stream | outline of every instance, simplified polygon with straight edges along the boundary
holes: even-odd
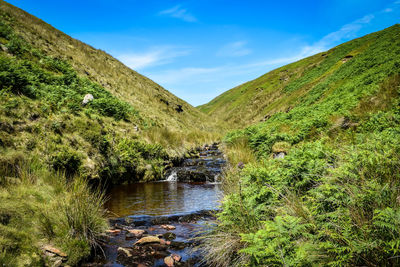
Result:
[[[197,242],[195,238],[215,219],[213,215],[219,209],[219,203],[222,198],[222,193],[219,182],[225,162],[223,155],[218,149],[217,143],[210,146],[204,146],[195,157],[185,159],[177,166],[170,168],[166,173],[164,181],[145,183],[139,183],[116,186],[108,194],[108,200],[104,207],[109,211],[111,229],[103,237],[105,259],[97,260],[97,264],[88,266],[175,266],[206,266],[202,261],[201,253],[193,249]]]

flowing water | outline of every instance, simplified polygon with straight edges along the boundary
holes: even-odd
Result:
[[[165,266],[163,258],[174,252],[183,258],[176,266],[203,266],[200,262],[201,255],[192,249],[195,244],[193,237],[197,236],[212,219],[212,212],[218,209],[222,194],[218,181],[225,163],[222,153],[218,150],[217,145],[202,148],[198,157],[186,159],[178,166],[174,167],[167,171],[164,181],[116,186],[108,193],[109,200],[105,206],[109,213],[111,225],[120,232],[108,236],[104,248],[106,259],[101,264],[105,266],[138,266],[139,262],[143,266]],[[122,247],[131,249],[139,238],[128,238],[128,229],[141,229],[147,231],[147,235],[159,236],[172,233],[174,238],[170,239],[172,244],[162,249],[153,249],[151,258],[145,252],[142,256],[126,258],[120,255],[117,249]],[[163,223],[173,226],[174,230],[166,230],[162,228]],[[132,250],[133,255],[138,251]]]

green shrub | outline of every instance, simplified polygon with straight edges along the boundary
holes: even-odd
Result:
[[[131,109],[129,105],[118,100],[114,98],[110,97],[109,99],[105,98],[95,99],[89,104],[102,115],[106,116],[113,117],[118,120],[127,120],[129,116]]]
[[[82,159],[81,155],[77,152],[72,150],[63,148],[61,146],[60,150],[62,151],[57,152],[55,155],[51,156],[50,161],[52,166],[55,170],[64,172],[69,176],[73,175],[77,173],[82,163]]]
[[[107,225],[104,219],[105,214],[103,207],[105,199],[104,193],[99,190],[93,190],[89,188],[87,181],[80,178],[75,178],[72,183],[68,187],[68,193],[62,204],[60,202],[65,219],[62,223],[64,228],[63,230],[67,240],[61,241],[70,256],[69,263],[76,265],[83,257],[89,256],[91,249],[96,249],[99,245],[98,236],[106,230]]]

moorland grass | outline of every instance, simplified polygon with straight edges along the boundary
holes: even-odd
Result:
[[[98,247],[98,237],[107,227],[107,222],[104,216],[103,203],[105,199],[102,192],[89,187],[86,180],[80,177],[69,178],[61,173],[50,172],[36,160],[25,160],[19,163],[17,172],[13,176],[1,177],[0,192],[0,264],[6,266],[41,266],[45,264],[45,260],[42,256],[41,247],[49,244],[58,248],[68,255],[67,264],[76,265],[91,254]]]

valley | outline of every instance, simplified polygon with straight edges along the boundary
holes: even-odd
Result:
[[[12,5],[0,0],[0,266],[307,266],[396,266],[400,264],[400,71],[400,25],[397,24],[281,67],[223,93],[204,105],[194,107],[151,80],[128,67],[110,55],[65,34],[43,21]]]

